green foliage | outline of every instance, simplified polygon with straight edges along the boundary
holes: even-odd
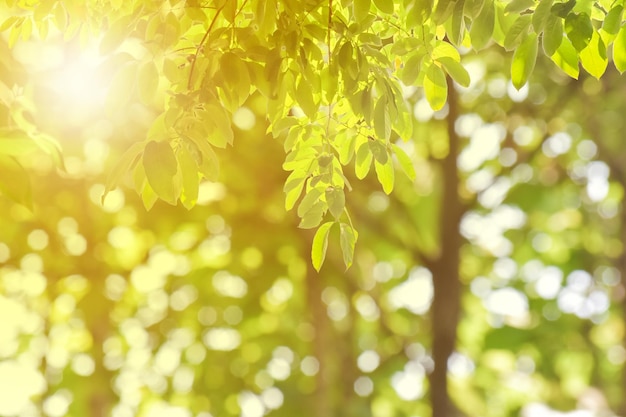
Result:
[[[284,186],[286,209],[298,206],[301,227],[314,228],[330,217],[339,222],[346,207],[347,169],[353,164],[357,179],[367,177],[373,163],[375,174],[385,194],[394,188],[393,140],[413,137],[413,120],[402,91],[403,85],[423,87],[423,93],[433,110],[443,109],[448,97],[448,76],[464,88],[471,84],[457,47],[481,50],[494,42],[513,52],[511,79],[517,89],[530,80],[539,51],[538,40],[542,40],[543,52],[569,77],[579,77],[579,66],[596,78],[603,76],[611,57],[620,73],[626,68],[626,37],[622,23],[623,5],[615,4],[602,16],[594,7],[604,10],[603,2],[513,0],[509,2],[498,0],[445,2],[373,0],[310,2],[217,1],[205,8],[173,0],[167,8],[147,1],[112,8],[86,8],[63,2],[9,3],[24,12],[4,19],[0,29],[8,32],[9,46],[31,37],[34,30],[45,39],[51,22],[69,39],[76,36],[84,43],[101,29],[100,53],[117,63],[106,105],[109,114],[122,114],[135,96],[159,114],[144,138],[140,138],[110,174],[104,195],[116,187],[132,171],[135,188],[149,208],[157,198],[174,205],[179,200],[189,210],[195,205],[200,178],[219,179],[219,161],[213,149],[233,145],[232,115],[253,97],[265,99],[269,131],[284,143],[286,156],[283,168],[290,173]],[[0,147],[6,155],[27,152],[33,145],[18,134]],[[122,51],[131,36],[145,48],[144,56],[134,56]],[[397,155],[400,168],[412,178],[413,174],[405,155]],[[602,19],[600,32],[594,26]]]

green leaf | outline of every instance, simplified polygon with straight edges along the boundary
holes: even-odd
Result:
[[[485,1],[483,0],[465,0],[464,5],[464,11],[465,15],[472,19],[477,17],[481,11],[484,5]]]
[[[532,23],[535,33],[539,34],[543,31],[546,26],[547,21],[550,14],[550,9],[552,5],[554,0],[540,0],[540,1],[534,12],[532,16]]]
[[[381,163],[386,163],[388,158],[387,148],[384,144],[379,141],[374,139],[375,138],[371,138],[368,142],[369,147],[372,154],[375,160],[379,161]]]
[[[447,99],[447,84],[444,72],[443,72],[439,66],[432,64],[427,71],[423,83],[426,98],[432,109],[436,111],[443,108]]]
[[[368,16],[371,4],[371,0],[354,0],[353,4],[354,12],[355,17],[358,22],[362,22]]]
[[[598,79],[604,74],[608,64],[608,60],[605,45],[598,33],[594,31],[592,38],[587,47],[580,52],[579,56],[582,66],[589,74]]]
[[[137,163],[142,152],[143,152],[145,145],[143,142],[136,142],[120,156],[115,165],[108,174],[103,194],[101,198],[101,203],[103,204],[108,193],[114,189],[119,183],[123,175],[132,169]]]
[[[526,83],[534,68],[537,56],[538,48],[538,41],[536,33],[531,33],[516,50],[513,57],[511,68],[511,80],[516,89],[522,88]]]
[[[307,81],[302,77],[296,89],[296,98],[300,106],[305,113],[310,119],[314,118],[319,106],[315,104],[311,87]]]
[[[362,143],[357,149],[355,167],[355,173],[358,179],[363,179],[368,173],[370,169],[373,156],[370,149],[369,145],[366,143]]]
[[[233,111],[242,106],[250,94],[250,75],[246,64],[234,52],[225,52],[220,59],[220,73],[225,82],[223,89],[225,101],[229,110]]]
[[[288,177],[283,188],[285,195],[285,209],[290,210],[294,207],[296,202],[300,196],[302,192],[305,182],[308,177],[307,173],[303,170],[294,170]]]
[[[402,68],[400,76],[403,83],[408,86],[415,84],[420,72],[421,68],[421,64],[425,54],[424,50],[419,49],[408,57],[404,64],[404,67]]]
[[[619,32],[622,20],[622,16],[624,7],[620,3],[612,8],[606,16],[603,22],[602,29],[607,33],[613,35],[617,34]]]
[[[382,186],[383,190],[386,194],[390,194],[393,190],[395,177],[394,174],[394,170],[391,158],[389,158],[386,163],[382,164],[375,160],[374,163],[375,169],[379,182]]]
[[[326,189],[325,195],[329,210],[335,219],[339,219],[343,212],[345,205],[345,195],[343,189],[336,187],[330,187]]]
[[[137,81],[139,96],[142,102],[147,105],[151,104],[159,85],[159,74],[156,66],[153,60],[150,60],[143,63],[139,68],[137,74]]]
[[[387,105],[387,97],[383,95],[379,99],[375,107],[374,112],[374,126],[377,137],[383,140],[389,139],[391,132],[391,123],[388,106]]]
[[[535,0],[511,0],[506,6],[504,10],[505,13],[518,13],[529,9],[535,5]]]
[[[40,149],[36,142],[32,139],[24,132],[20,130],[0,130],[0,154],[5,155],[13,155],[11,156],[25,155],[36,151]]]
[[[477,50],[483,49],[491,39],[494,31],[495,21],[495,6],[493,0],[485,0],[485,3],[479,15],[472,23],[470,30],[470,37],[472,41],[472,47]]]
[[[174,177],[177,172],[177,162],[173,151],[169,143],[165,141],[158,142],[154,141],[150,141],[145,148],[143,156],[143,164],[147,180],[151,187],[159,198],[175,206],[178,197],[176,189],[174,185]]]
[[[547,20],[545,29],[543,35],[543,40],[542,44],[545,54],[550,57],[554,55],[564,39],[563,34],[563,26],[562,19],[556,16],[551,14]]]
[[[344,263],[348,269],[352,265],[354,253],[356,242],[358,238],[358,234],[356,230],[348,224],[344,223],[340,223],[340,244],[342,251]]]
[[[576,4],[576,0],[568,0],[567,2],[559,3],[554,4],[551,8],[551,12],[555,15],[562,18],[566,18],[567,16],[575,6]]]
[[[619,31],[617,36],[613,44],[613,61],[616,68],[622,74],[626,69],[626,25],[623,25]]]
[[[528,34],[529,29],[531,22],[531,15],[520,15],[513,24],[505,36],[504,42],[504,46],[507,51],[510,51],[516,48],[525,38]]]
[[[456,45],[460,45],[463,39],[465,30],[464,15],[464,0],[457,0],[456,5],[453,11],[452,17],[450,21],[450,31],[448,35],[452,43]]]
[[[446,72],[450,75],[452,79],[460,85],[467,88],[470,84],[470,78],[469,74],[463,65],[453,59],[449,57],[442,57],[437,60],[441,63]]]
[[[312,248],[311,252],[312,264],[318,273],[324,261],[327,250],[329,233],[331,229],[335,222],[328,222],[321,225],[317,230],[314,236],[312,244]]]
[[[566,74],[575,79],[578,79],[579,72],[578,59],[578,54],[568,38],[563,38],[561,44],[554,55],[551,56],[552,61],[563,70]]]
[[[194,207],[198,199],[199,183],[199,178],[197,164],[185,143],[181,143],[176,152],[176,156],[179,171],[182,177],[182,187],[181,202],[185,208],[190,209]]]
[[[576,50],[581,51],[588,45],[594,32],[589,15],[570,13],[565,20],[565,31],[568,37],[571,41]]]
[[[388,14],[392,14],[394,11],[394,1],[392,0],[374,0],[374,3],[377,8],[382,12]]]
[[[30,180],[28,173],[13,157],[0,155],[0,192],[13,201],[26,207],[32,209],[33,205],[32,200],[32,192]]]
[[[415,170],[412,160],[410,158],[402,148],[397,145],[392,144],[392,149],[403,171],[411,181],[415,181],[416,177]]]
[[[447,57],[451,58],[457,62],[460,62],[460,55],[458,51],[454,46],[447,42],[443,41],[437,41],[433,50],[431,54],[431,58],[436,61],[443,57]]]
[[[297,212],[298,216],[302,218],[319,200],[323,192],[316,188],[312,188],[306,192],[305,196],[300,203],[298,207]]]
[[[313,205],[313,207],[304,214],[301,221],[298,226],[299,228],[306,229],[310,229],[318,226],[321,222],[326,208],[326,204],[321,201],[319,201]]]

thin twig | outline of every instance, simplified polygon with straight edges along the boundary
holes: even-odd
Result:
[[[188,82],[188,89],[191,90],[192,84],[192,80],[196,62],[201,49],[203,48],[204,44],[208,38],[211,31],[216,22],[219,15],[226,5],[229,0],[226,0],[223,5],[218,8],[215,15],[212,20],[206,32],[201,41],[198,45],[191,64],[190,72]]]

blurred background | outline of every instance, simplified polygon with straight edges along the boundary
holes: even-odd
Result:
[[[28,180],[32,187],[32,208],[0,196],[0,416],[224,417],[299,416],[419,417],[430,416],[434,336],[440,330],[457,335],[456,347],[448,360],[448,391],[460,415],[494,417],[608,416],[626,415],[624,324],[626,310],[624,238],[626,234],[624,199],[624,84],[612,67],[600,82],[582,73],[578,81],[561,74],[548,59],[539,59],[531,83],[517,92],[509,82],[510,55],[493,49],[463,55],[473,82],[467,89],[455,85],[454,99],[441,111],[433,112],[419,89],[404,90],[414,112],[415,136],[396,143],[409,154],[417,174],[414,182],[397,172],[395,192],[385,195],[374,177],[359,182],[351,172],[347,204],[359,233],[354,265],[345,271],[338,241],[332,234],[326,262],[319,274],[310,266],[311,231],[297,229],[297,217],[284,209],[283,143],[266,135],[265,100],[256,94],[235,114],[235,146],[220,152],[220,181],[201,183],[198,206],[190,210],[158,202],[148,212],[128,179],[101,203],[107,173],[131,143],[141,140],[157,112],[131,96],[124,112],[105,111],[108,81],[101,59],[70,42],[19,42],[12,51],[1,43],[2,118],[17,100],[31,112],[34,125],[61,142],[66,170],[57,169],[51,157],[40,151],[20,157],[26,176],[4,168],[0,175],[4,195],[19,194]],[[444,274],[440,308],[461,311],[457,328],[445,328],[430,315],[435,283]],[[460,178],[450,185],[445,161],[456,160]]]

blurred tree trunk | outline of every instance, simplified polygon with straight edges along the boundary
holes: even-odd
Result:
[[[450,401],[447,382],[448,359],[455,349],[457,328],[460,311],[460,285],[459,273],[461,238],[459,225],[463,209],[458,193],[459,181],[457,166],[457,159],[459,147],[459,139],[455,131],[454,127],[458,114],[457,96],[452,82],[448,79],[448,99],[449,113],[447,117],[447,124],[449,152],[442,162],[443,198],[439,229],[440,233],[441,250],[439,256],[431,266],[433,277],[434,295],[431,312],[432,322],[432,354],[435,365],[433,371],[430,375],[430,397],[433,417],[448,417],[452,415],[454,408]]]

